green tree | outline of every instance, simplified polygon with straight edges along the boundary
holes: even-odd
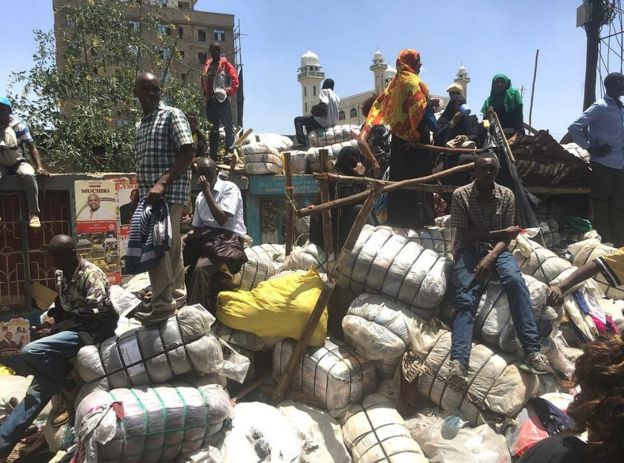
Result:
[[[201,94],[196,84],[184,81],[168,72],[170,61],[179,58],[174,37],[160,33],[165,27],[175,31],[175,26],[161,16],[166,10],[137,5],[140,21],[131,25],[126,16],[128,5],[125,0],[74,0],[61,7],[61,13],[69,26],[61,32],[63,46],[57,49],[54,32],[34,31],[38,47],[34,56],[33,69],[13,74],[13,88],[22,87],[21,91],[13,96],[17,114],[28,123],[46,163],[55,170],[65,172],[130,171],[135,169],[134,126],[142,114],[132,91],[135,77],[139,70],[151,71],[163,78],[164,101],[183,110],[201,113],[202,105]]]

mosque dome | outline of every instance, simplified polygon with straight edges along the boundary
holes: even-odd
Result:
[[[396,69],[390,66],[384,71],[383,77],[384,79],[384,81],[394,78],[397,72]]]
[[[302,67],[309,66],[320,66],[320,61],[318,55],[317,55],[313,52],[309,50],[308,51],[304,53],[301,57],[300,62]]]

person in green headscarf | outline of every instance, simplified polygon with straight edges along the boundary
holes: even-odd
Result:
[[[508,132],[516,133],[523,132],[523,105],[521,92],[511,86],[511,80],[504,74],[496,74],[493,78],[490,96],[486,98],[481,111],[484,115],[484,117],[488,117],[488,107],[492,106],[497,114],[503,128]]]

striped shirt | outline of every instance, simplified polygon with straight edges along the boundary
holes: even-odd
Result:
[[[500,230],[515,224],[515,201],[514,194],[510,189],[495,183],[491,196],[485,196],[480,193],[474,181],[473,182],[455,190],[452,197],[450,226],[457,228],[454,248],[456,250],[466,245],[462,237],[462,229],[469,229],[482,232]]]
[[[167,173],[176,162],[182,146],[193,144],[193,137],[187,119],[182,111],[176,108],[170,107],[161,102],[158,107],[141,119],[136,128],[136,147],[138,156],[137,171],[137,181],[141,196],[145,197],[149,191],[163,175]],[[190,167],[166,185],[165,198],[169,204],[185,204],[189,201],[191,172]]]

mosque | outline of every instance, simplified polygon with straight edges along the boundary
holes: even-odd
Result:
[[[373,89],[363,92],[348,96],[344,96],[337,92],[341,99],[339,118],[341,124],[352,124],[361,125],[367,115],[362,113],[362,103],[373,94],[379,94],[388,84],[396,74],[396,70],[387,64],[384,57],[380,51],[376,51],[369,68],[373,74]],[[300,65],[298,69],[297,76],[302,88],[302,115],[310,115],[311,107],[318,103],[318,95],[325,75],[318,56],[313,51],[308,51],[301,56]],[[462,86],[464,90],[464,95],[467,95],[467,87],[470,80],[466,69],[462,64],[458,70],[454,82]],[[449,100],[448,95],[431,95],[431,99],[438,99],[440,105],[438,111],[444,108]]]

